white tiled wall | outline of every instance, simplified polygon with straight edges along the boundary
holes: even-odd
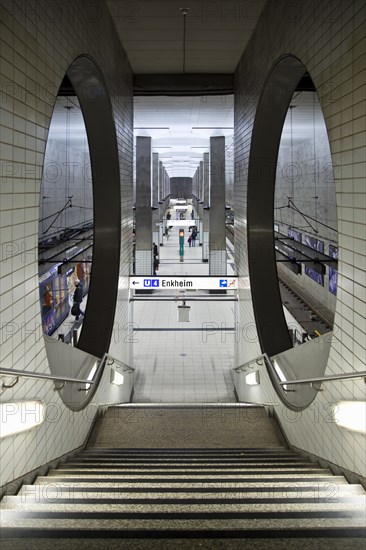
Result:
[[[122,212],[121,231],[120,285],[115,320],[115,329],[110,350],[110,354],[131,363],[129,337],[130,316],[127,277],[130,271],[132,234],[132,157],[133,141],[132,74],[127,58],[118,41],[108,12],[103,2],[63,2],[59,0],[48,3],[38,0],[31,2],[24,0],[0,0],[0,30],[1,124],[0,128],[1,256],[1,296],[0,300],[1,320],[1,363],[3,367],[25,369],[40,372],[50,372],[42,337],[38,288],[38,268],[37,257],[40,183],[47,135],[56,94],[67,68],[78,55],[89,54],[102,71],[112,99],[120,155]],[[55,404],[56,420],[49,419],[37,430],[4,439],[1,443],[1,485],[82,444],[90,426],[90,418],[95,407],[83,413],[71,413],[61,403],[51,383],[21,379],[14,389],[1,392],[0,400],[35,398]]]
[[[244,363],[261,352],[255,332],[253,310],[244,279],[249,273],[245,251],[246,235],[246,169],[249,157],[251,132],[255,110],[264,81],[275,61],[282,55],[290,53],[299,58],[307,68],[318,92],[327,127],[335,173],[340,255],[338,289],[334,332],[335,336],[325,374],[365,370],[366,354],[365,324],[366,308],[366,183],[365,141],[366,131],[366,37],[365,33],[366,5],[362,0],[344,0],[329,2],[308,1],[299,3],[291,3],[281,0],[277,2],[268,2],[249,45],[239,64],[236,74],[235,119],[235,217],[237,263],[241,280],[240,303],[238,314],[241,336],[236,352],[236,364]],[[365,399],[365,383],[361,381],[328,384],[311,408],[301,413],[296,423],[284,422],[284,428],[292,444],[365,476],[365,436],[340,430],[326,420],[329,403],[339,399]],[[321,411],[319,420],[314,422],[314,407]],[[247,337],[246,327],[252,327],[251,337]]]

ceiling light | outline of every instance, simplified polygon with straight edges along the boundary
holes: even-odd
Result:
[[[44,405],[39,401],[33,400],[35,401],[9,402],[0,403],[0,437],[3,438],[10,435],[14,435],[21,432],[26,431],[38,426],[44,422]]]

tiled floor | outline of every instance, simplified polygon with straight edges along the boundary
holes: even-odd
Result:
[[[172,299],[168,301],[156,301],[167,296],[166,291],[157,291],[145,300],[134,301],[134,321],[136,328],[134,335],[134,365],[136,369],[133,402],[236,402],[232,377],[234,354],[234,312],[235,302],[226,299],[235,295],[219,296],[220,301],[212,301],[213,296],[204,291],[186,292],[186,297],[200,298],[200,301],[186,301],[190,308],[190,322],[177,322],[177,306],[182,304],[182,294],[178,291],[168,292]],[[174,228],[171,232],[169,239],[160,250],[160,258],[159,275],[208,275],[208,264],[201,261],[202,248],[198,246],[189,248],[185,247],[185,262],[179,262],[178,229]],[[228,273],[232,275],[232,259],[228,260]]]

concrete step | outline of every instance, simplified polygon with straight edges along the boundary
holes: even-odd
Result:
[[[261,475],[244,475],[235,477],[222,475],[195,477],[193,481],[190,475],[169,478],[163,477],[158,477],[140,476],[132,480],[129,476],[124,477],[120,476],[99,475],[57,476],[40,476],[36,479],[35,484],[50,485],[54,484],[61,485],[68,485],[71,483],[85,486],[94,484],[115,486],[119,484],[124,487],[138,487],[142,486],[153,487],[187,486],[201,488],[204,484],[208,487],[213,486],[223,487],[228,486],[245,487],[249,484],[255,484],[265,486],[270,486],[281,485],[286,486],[295,484],[301,487],[301,484],[317,486],[322,482],[334,487],[343,484],[347,484],[346,480],[340,476],[328,476],[308,474],[286,475],[286,474],[274,476],[269,473]]]
[[[239,488],[235,486],[218,488],[204,487],[195,489],[185,487],[181,489],[163,488],[150,488],[145,491],[141,488],[134,488],[130,490],[124,486],[120,487],[116,486],[78,487],[74,485],[61,485],[57,484],[43,485],[23,485],[17,496],[7,496],[3,499],[20,498],[25,501],[36,502],[53,502],[63,498],[70,499],[108,499],[112,502],[119,499],[155,499],[168,498],[178,500],[186,499],[190,500],[219,499],[265,499],[276,499],[289,500],[304,498],[311,499],[316,501],[320,498],[332,501],[342,497],[357,496],[366,494],[361,485],[357,484],[348,484],[338,485],[326,483],[318,483],[311,486],[304,484],[300,486],[296,484],[284,484],[261,486],[244,486]]]
[[[19,529],[29,528],[47,530],[75,530],[72,536],[77,536],[79,530],[92,531],[101,531],[105,534],[110,531],[116,533],[124,530],[139,531],[161,531],[175,530],[183,536],[190,531],[204,530],[217,532],[230,530],[263,531],[262,536],[276,530],[299,530],[310,531],[317,527],[329,530],[342,528],[346,531],[352,528],[358,528],[366,537],[365,518],[365,511],[330,511],[262,512],[258,511],[246,512],[214,512],[202,513],[188,512],[168,513],[164,514],[149,512],[104,512],[47,512],[12,510],[3,510],[2,515],[2,523],[1,536],[4,536],[4,530],[8,527]]]
[[[181,482],[183,485],[190,481],[193,483],[216,482],[223,482],[223,481],[243,483],[253,483],[253,479],[259,482],[273,480],[274,483],[286,480],[290,482],[293,475],[294,482],[307,480],[320,481],[327,480],[328,484],[333,484],[333,476],[321,471],[317,472],[295,471],[285,471],[273,476],[269,470],[264,471],[242,472],[178,472],[164,473],[166,472],[149,473],[113,472],[109,473],[97,472],[74,473],[68,474],[66,471],[57,475],[57,472],[47,477],[49,484],[56,482],[83,482],[87,481],[104,483],[113,481],[124,485],[130,481],[133,483],[171,483],[175,484]]]
[[[225,465],[228,467],[238,465],[248,466],[253,465],[292,465],[306,465],[310,467],[319,467],[319,464],[304,460],[289,458],[284,459],[280,457],[278,458],[242,458],[223,459],[221,458],[193,458],[189,457],[169,458],[155,458],[147,457],[110,459],[105,457],[100,459],[71,460],[71,459],[62,463],[63,466],[72,465],[76,465],[81,468],[87,465],[101,464],[106,465],[124,465],[142,464],[146,466],[153,464],[167,464],[171,465],[178,464],[200,464]]]
[[[175,448],[210,449],[231,448],[235,449],[246,448],[283,448],[283,444],[278,435],[264,407],[227,407],[225,403],[218,406],[174,407],[110,407],[102,418],[98,420],[90,440],[91,445],[101,448],[126,448],[169,449]]]
[[[246,456],[250,457],[255,456],[291,456],[295,457],[299,456],[296,452],[281,446],[261,447],[232,447],[228,448],[212,447],[214,448],[206,447],[160,447],[118,447],[97,446],[84,449],[78,456],[82,457],[103,456],[128,456],[132,455],[169,456],[180,456],[181,454],[189,456],[210,456],[214,455],[222,457],[229,456]]]
[[[322,469],[317,464],[289,462],[285,463],[281,462],[269,463],[252,462],[247,464],[231,464],[221,463],[213,464],[209,463],[205,464],[187,463],[180,464],[163,462],[159,464],[151,464],[141,463],[131,464],[102,462],[93,462],[84,464],[74,463],[63,463],[58,467],[63,470],[91,470],[100,469],[109,470],[116,469],[134,470],[138,469],[147,471],[152,469],[171,470],[176,470],[180,469],[191,470],[209,469],[214,470],[245,470],[251,468],[263,468],[267,469],[280,468],[303,468],[308,470],[315,469]]]
[[[79,456],[108,455],[122,456],[131,454],[168,456],[174,456],[182,454],[204,456],[216,455],[221,457],[238,455],[243,456],[261,456],[265,455],[284,456],[298,456],[295,451],[279,446],[274,446],[270,447],[252,447],[208,448],[189,448],[185,447],[179,448],[160,448],[122,447],[118,448],[108,447],[89,447],[83,450]]]
[[[306,550],[365,550],[365,542],[363,537],[357,538],[357,530],[348,531],[350,536],[345,536],[343,530],[327,532],[315,529],[306,533],[307,537],[297,538],[295,533],[291,531],[284,533],[287,538],[281,537],[281,532],[271,534],[271,538],[263,538],[263,532],[245,532],[241,531],[225,533],[224,538],[220,538],[216,532],[199,535],[199,532],[193,533],[185,539],[179,538],[177,533],[170,532],[160,533],[150,532],[148,538],[142,533],[133,532],[129,534],[124,532],[116,539],[112,532],[106,541],[106,533],[93,533],[93,538],[89,538],[88,533],[83,531],[79,532],[79,539],[67,538],[61,538],[61,533],[57,533],[57,538],[47,538],[47,533],[41,533],[42,538],[30,538],[36,531],[23,530],[18,534],[27,537],[25,546],[25,538],[0,539],[2,550],[53,550],[79,550],[83,549],[100,550],[121,550],[121,548],[125,550],[193,550],[197,549],[210,550],[242,550],[246,548],[253,550]]]
[[[312,475],[332,475],[330,471],[325,471],[321,468],[291,467],[285,467],[282,469],[275,469],[266,467],[238,468],[232,469],[222,468],[212,469],[194,468],[190,469],[188,465],[182,469],[170,470],[154,470],[142,468],[137,472],[142,476],[164,475],[173,475],[177,476],[184,475],[192,476],[209,475],[213,476],[218,475],[237,476],[272,473],[273,477],[280,475],[290,474],[297,475],[305,474]],[[136,468],[129,470],[121,468],[85,468],[84,469],[62,468],[58,470],[49,470],[48,477],[69,477],[73,475],[83,477],[93,475],[114,476],[112,475],[130,476],[134,475]]]
[[[308,512],[313,511],[347,511],[352,510],[366,513],[366,495],[354,495],[347,497],[339,497],[332,500],[327,498],[322,500],[296,498],[289,502],[284,499],[256,499],[258,501],[239,499],[235,502],[222,498],[205,500],[200,498],[193,501],[187,500],[183,503],[177,499],[167,499],[163,496],[153,502],[147,502],[140,499],[140,502],[132,501],[126,502],[125,498],[118,502],[107,499],[92,499],[81,499],[77,502],[71,499],[58,499],[54,502],[44,500],[40,502],[24,502],[21,497],[17,496],[9,498],[0,505],[1,513],[6,510],[13,510],[39,512],[49,512],[51,517],[54,512],[80,512],[91,513],[116,512],[120,513],[129,512],[138,512],[160,514],[181,513],[200,513],[254,512],[270,512],[276,514],[282,512],[292,512],[296,503],[296,511]]]

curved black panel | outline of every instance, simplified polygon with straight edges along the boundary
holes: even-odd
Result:
[[[111,102],[101,74],[93,60],[86,56],[80,56],[72,63],[66,74],[78,97],[85,122],[90,153],[93,185],[94,227],[93,259],[87,306],[83,326],[77,347],[100,358],[108,350],[112,333],[118,288],[120,248],[120,236],[121,216],[119,163],[116,133]]]
[[[257,109],[253,129],[248,171],[247,218],[249,268],[252,298],[258,333],[262,351],[272,356],[293,347],[283,312],[277,273],[274,240],[274,199],[277,158],[284,121],[293,94],[306,69],[300,60],[292,56],[287,56],[280,59],[272,69],[266,82]]]

